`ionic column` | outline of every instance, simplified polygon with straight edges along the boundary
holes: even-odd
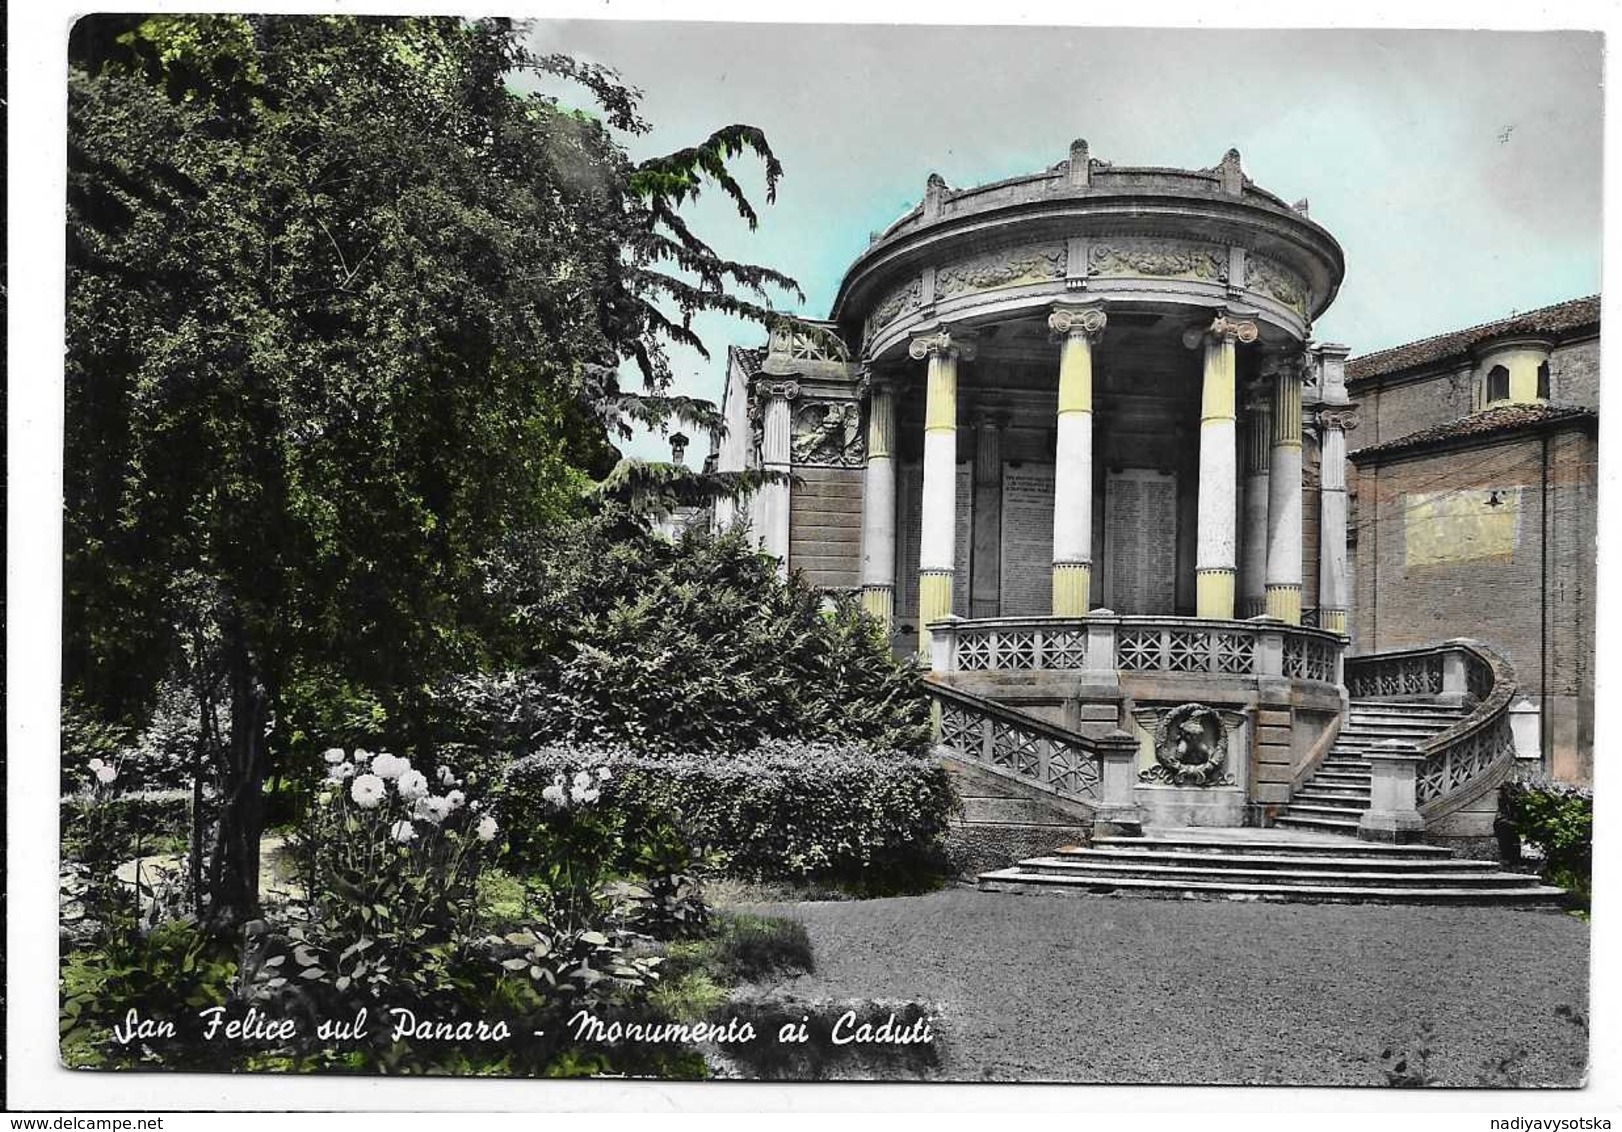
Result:
[[[1243,439],[1244,475],[1242,497],[1242,520],[1241,559],[1239,571],[1239,617],[1250,618],[1265,613],[1265,581],[1268,546],[1268,498],[1272,435],[1270,391],[1252,387],[1246,403],[1246,422]]]
[[[1050,331],[1062,338],[1058,398],[1054,494],[1052,609],[1053,616],[1081,616],[1087,612],[1091,586],[1091,557],[1093,466],[1093,382],[1092,349],[1107,324],[1105,312],[1097,308],[1059,308],[1048,317]]]
[[[889,629],[893,623],[895,575],[896,515],[896,478],[894,458],[895,435],[894,392],[887,382],[875,378],[870,384],[866,438],[866,458],[863,499],[861,584],[863,608]]]
[[[1185,335],[1185,343],[1191,346],[1204,342],[1204,365],[1200,435],[1196,567],[1196,615],[1205,618],[1233,618],[1235,611],[1237,482],[1236,467],[1235,375],[1236,342],[1254,343],[1260,333],[1255,322],[1218,315],[1208,328]]]
[[[927,372],[921,520],[919,603],[919,649],[927,660],[931,643],[927,625],[952,613],[956,539],[956,469],[957,365],[959,358],[973,358],[973,343],[944,330],[913,339],[908,351],[915,360],[928,359]]]
[[[789,474],[791,465],[792,403],[799,395],[799,385],[794,381],[761,382],[756,388],[764,399],[762,414],[761,459],[763,470]],[[785,481],[764,484],[759,491],[759,534],[762,550],[778,559],[780,573],[787,575],[790,534],[790,485]]]
[[[1302,560],[1302,401],[1300,364],[1292,363],[1282,366],[1273,379],[1273,437],[1269,491],[1268,558],[1266,581],[1266,613],[1294,626],[1301,623]]]
[[[1345,478],[1346,430],[1356,427],[1358,417],[1343,408],[1320,411],[1317,416],[1321,448],[1320,489],[1320,530],[1318,627],[1341,634],[1346,634],[1349,599],[1347,569],[1347,533],[1348,505]]]

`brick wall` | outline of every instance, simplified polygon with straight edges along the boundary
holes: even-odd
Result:
[[[1515,665],[1519,687],[1534,698],[1545,696],[1545,740],[1551,767],[1564,778],[1587,779],[1591,776],[1594,548],[1596,443],[1583,429],[1548,433],[1548,475],[1545,489],[1543,436],[1523,435],[1465,449],[1417,455],[1362,469],[1358,476],[1358,521],[1352,630],[1358,653],[1421,645],[1461,636],[1479,638],[1501,651]]]
[[[1599,338],[1557,346],[1550,354],[1550,399],[1560,403],[1583,405],[1592,408],[1599,408],[1600,352]]]

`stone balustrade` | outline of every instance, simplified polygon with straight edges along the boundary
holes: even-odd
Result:
[[[1012,707],[959,689],[932,678],[924,686],[935,702],[936,744],[950,755],[1037,786],[1069,801],[1081,803],[1093,811],[1094,819],[1119,829],[1140,827],[1144,815],[1135,800],[1137,741],[1123,730],[1097,737],[1084,736]]]
[[[1396,743],[1369,756],[1373,769],[1373,805],[1360,823],[1360,835],[1368,839],[1395,840],[1433,824],[1500,785],[1513,766],[1517,755],[1516,719],[1510,708],[1516,689],[1513,670],[1506,659],[1481,642],[1459,639],[1435,646],[1345,658],[1345,681],[1353,698],[1427,701],[1462,704],[1470,710],[1458,722],[1419,745]]]
[[[1294,626],[1264,616],[1245,621],[1179,617],[1119,616],[1099,610],[1080,618],[1028,617],[965,620],[954,616],[930,623],[929,630],[939,645],[932,654],[932,669],[937,672],[1072,671],[1111,671],[1123,673],[1203,673],[1244,677],[1272,676],[1339,684],[1345,639],[1334,633]]]

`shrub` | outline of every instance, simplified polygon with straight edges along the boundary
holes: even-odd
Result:
[[[677,543],[603,516],[581,522],[523,558],[524,569],[502,582],[528,647],[519,670],[469,676],[443,686],[436,699],[440,742],[467,742],[518,753],[548,742],[626,744],[645,751],[743,751],[773,739],[805,739],[922,752],[929,744],[929,706],[914,665],[896,660],[875,623],[851,599],[828,597],[799,577],[780,578],[775,562],[750,547],[741,534],[690,533]]]
[[[623,844],[637,844],[643,832],[674,821],[689,843],[711,856],[718,870],[753,879],[824,879],[868,880],[938,871],[941,842],[956,801],[946,771],[930,758],[895,752],[880,754],[857,746],[776,742],[736,755],[652,755],[605,748],[549,748],[517,761],[506,772],[502,804],[520,860],[530,851],[529,830],[544,829],[547,805],[540,795],[559,775],[570,776],[584,768],[608,768],[598,809],[619,815]]]
[[[1529,775],[1512,779],[1504,784],[1499,793],[1499,819],[1520,838],[1538,847],[1544,855],[1543,875],[1550,881],[1572,890],[1581,899],[1585,899],[1591,884],[1593,800],[1592,790],[1556,781],[1543,775]]]

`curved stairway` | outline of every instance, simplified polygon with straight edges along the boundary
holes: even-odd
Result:
[[[1558,904],[1563,890],[1542,885],[1536,877],[1503,871],[1493,862],[1456,859],[1451,850],[1436,846],[1378,844],[1351,839],[1342,834],[1290,829],[1196,829],[1149,829],[1143,837],[1095,837],[1089,847],[1069,846],[978,876],[978,887],[987,891],[1110,894],[1276,901],[1449,904]]]
[[[1274,822],[1278,827],[1356,835],[1359,820],[1370,804],[1371,769],[1365,754],[1392,737],[1418,746],[1466,716],[1465,708],[1431,703],[1369,699],[1351,700],[1348,715],[1334,746],[1315,773],[1280,811]]]

